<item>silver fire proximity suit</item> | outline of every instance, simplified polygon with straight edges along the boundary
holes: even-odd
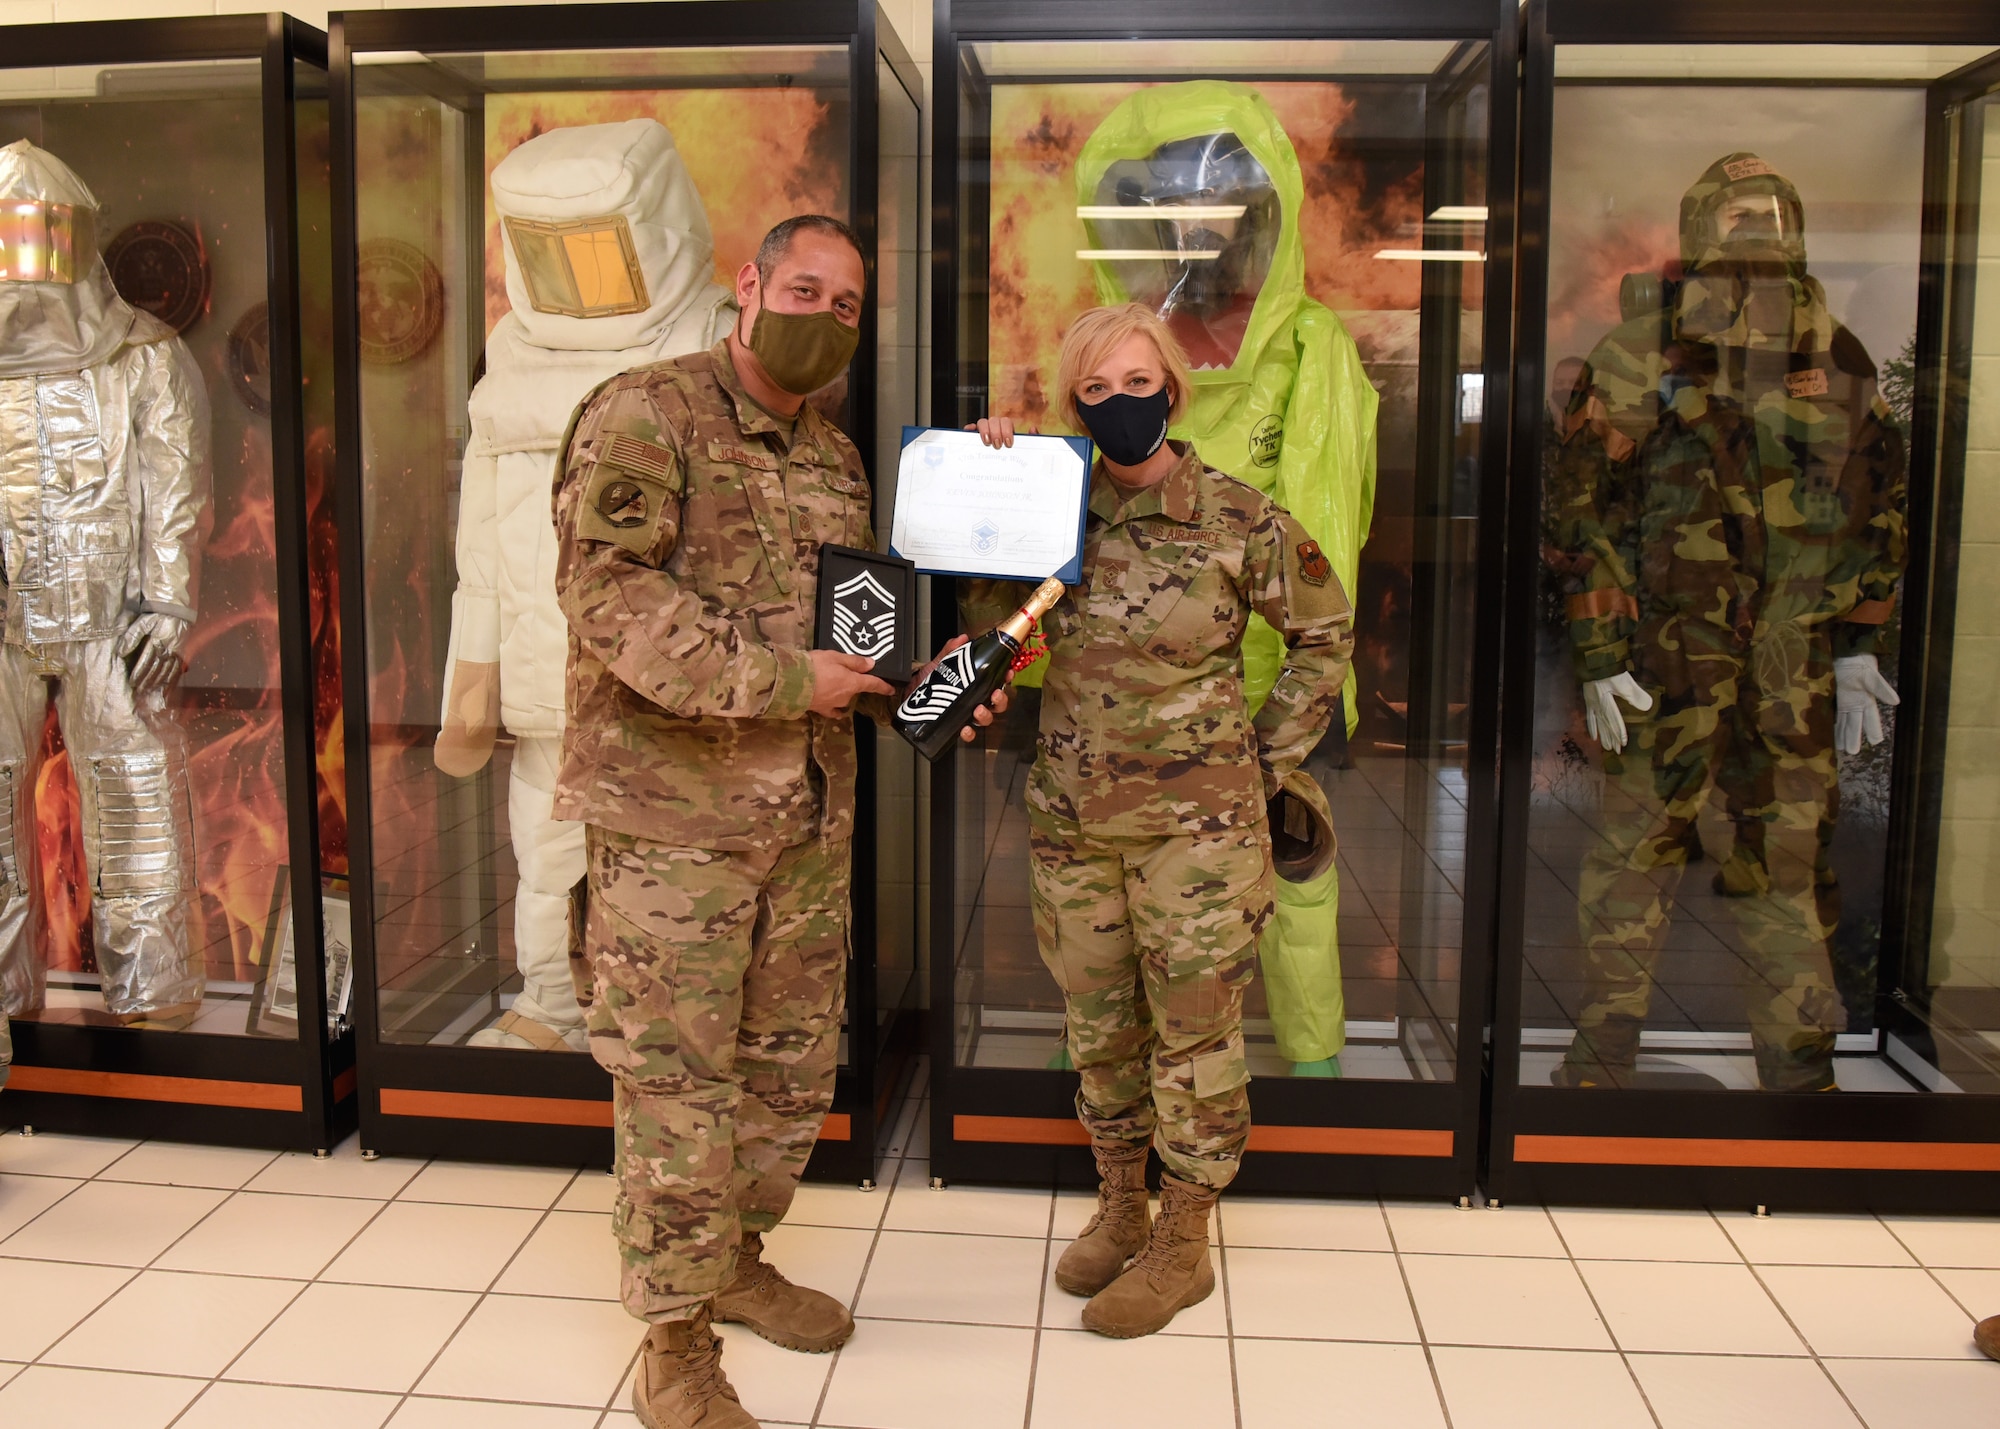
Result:
[[[181,1026],[203,998],[204,974],[189,937],[192,821],[183,735],[166,703],[195,613],[195,564],[208,495],[208,413],[196,362],[168,327],[119,299],[94,242],[96,199],[60,160],[24,140],[0,148],[0,553],[4,553],[4,638],[0,638],[0,979],[9,1011],[39,1008],[46,976],[34,946],[30,889],[34,859],[33,791],[50,693],[78,784],[103,994],[107,1010],[129,1023]]]
[[[503,724],[516,740],[509,773],[508,828],[519,877],[513,908],[515,963],[523,984],[505,1013],[469,1039],[473,1046],[585,1051],[584,1026],[569,972],[570,895],[586,868],[582,824],[552,817],[564,715],[569,634],[555,592],[556,542],[549,500],[571,414],[595,387],[621,372],[708,348],[732,326],[737,308],[713,278],[713,241],[704,205],[668,130],[653,119],[551,129],[521,144],[494,167],[492,198],[501,223],[509,311],[487,339],[486,372],[469,399],[472,436],[463,467],[447,688],[435,763],[444,773],[464,777],[486,765]]]

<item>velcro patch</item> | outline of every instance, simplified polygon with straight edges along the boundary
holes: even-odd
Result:
[[[622,433],[613,433],[606,438],[600,459],[603,464],[616,467],[628,472],[649,476],[664,482],[674,467],[674,454],[666,447]]]
[[[1827,374],[1823,369],[1813,368],[1786,374],[1785,383],[1789,395],[1794,398],[1804,398],[1827,395],[1829,389]]]
[[[676,495],[665,479],[600,461],[589,474],[577,512],[577,538],[614,544],[644,559],[651,555]]]
[[[1753,177],[1773,175],[1777,172],[1763,160],[1753,156],[1728,162],[1723,165],[1723,169],[1728,178],[1733,182]]]

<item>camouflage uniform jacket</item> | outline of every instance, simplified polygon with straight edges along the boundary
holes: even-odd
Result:
[[[1041,749],[1028,792],[1029,807],[1082,825],[1094,835],[1151,837],[1253,826],[1264,819],[1266,800],[1310,752],[1337,711],[1352,648],[1351,607],[1328,558],[1288,513],[1254,488],[1206,467],[1190,445],[1167,478],[1124,501],[1100,465],[1093,479],[1085,535],[1083,579],[1043,620],[1051,661],[1043,692]],[[1254,722],[1247,713],[1241,643],[1253,611],[1280,633],[1288,647],[1284,667]],[[995,609],[991,590],[977,593],[982,608]]]
[[[823,542],[872,547],[870,487],[857,449],[810,405],[802,406],[789,448],[772,418],[747,397],[723,341],[710,350],[634,370],[604,384],[581,406],[554,490],[558,599],[568,624],[567,724],[554,816],[678,846],[726,850],[764,849],[851,835],[857,758],[850,721],[809,714],[819,549]]]
[[[1831,656],[1872,652],[1905,560],[1907,461],[1902,436],[1878,391],[1875,366],[1849,332],[1806,304],[1793,334],[1695,333],[1689,308],[1639,317],[1612,332],[1591,356],[1587,386],[1573,402],[1548,493],[1553,542],[1573,576],[1566,612],[1578,675],[1589,681],[1664,659],[1673,666],[1701,651],[1778,668],[1797,665],[1808,644],[1824,644]],[[1642,682],[1699,698],[1669,670],[1640,670]]]

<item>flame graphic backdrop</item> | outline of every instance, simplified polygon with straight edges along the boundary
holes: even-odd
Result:
[[[1074,254],[1088,242],[1075,210],[1074,162],[1089,136],[1118,103],[1143,86],[1135,83],[1001,85],[993,92],[989,349],[993,412],[1039,422],[1051,406],[1046,390],[1062,333],[1076,313],[1096,303],[1091,272]],[[1421,265],[1374,258],[1382,247],[1408,247],[1421,215],[1422,164],[1406,162],[1386,173],[1371,165],[1346,130],[1359,126],[1365,134],[1378,118],[1360,96],[1335,83],[1281,82],[1254,86],[1274,107],[1292,140],[1305,181],[1306,197],[1300,225],[1306,243],[1308,292],[1341,314],[1414,313],[1419,303]],[[1379,324],[1350,321],[1365,358],[1383,357]]]

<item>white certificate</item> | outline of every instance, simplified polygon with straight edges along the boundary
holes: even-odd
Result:
[[[1056,574],[1069,584],[1080,583],[1082,534],[1088,499],[1090,448],[1088,440],[1073,437],[1017,436],[1011,448],[988,448],[975,433],[948,429],[905,427],[890,541],[891,553],[913,562],[923,573],[1039,581]]]

